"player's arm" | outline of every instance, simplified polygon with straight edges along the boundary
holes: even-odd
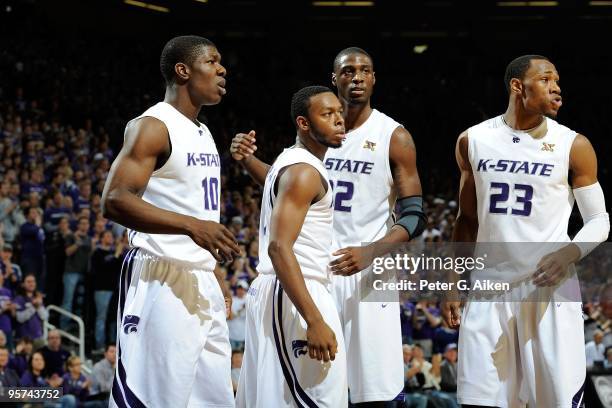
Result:
[[[605,201],[603,191],[597,179],[597,159],[596,154],[590,142],[585,136],[578,134],[574,140],[570,151],[569,166],[572,188],[584,225],[574,238],[571,243],[556,251],[543,257],[538,264],[538,268],[534,276],[534,284],[541,286],[550,286],[555,285],[561,281],[565,275],[568,265],[576,262],[584,257],[602,242],[608,238],[610,227],[609,215],[606,211]]]
[[[256,134],[254,130],[251,130],[248,134],[242,133],[238,133],[232,140],[230,148],[230,152],[233,158],[241,163],[255,182],[262,186],[264,185],[267,174],[270,168],[270,166],[254,156],[254,152],[257,150],[256,141]]]
[[[271,215],[268,253],[271,259],[274,269],[283,289],[307,324],[307,339],[310,358],[327,361],[334,360],[337,349],[337,342],[334,333],[325,322],[320,312],[313,301],[306,287],[302,273],[293,249],[294,244],[298,237],[308,210],[310,206],[315,200],[323,195],[321,177],[319,172],[308,164],[296,164],[287,168],[279,177],[277,199]]]
[[[476,189],[473,171],[469,161],[468,148],[468,132],[464,131],[459,137],[456,144],[455,154],[460,173],[459,200],[458,201],[458,212],[453,230],[452,237],[452,242],[462,243],[475,242],[477,237],[478,227],[477,202]],[[446,292],[446,297],[441,304],[441,311],[442,317],[451,328],[455,328],[459,326],[460,322],[460,303],[457,288],[458,274],[451,270],[448,275],[449,283],[452,283],[452,290]]]
[[[423,210],[422,190],[416,164],[416,149],[411,134],[402,127],[397,127],[391,137],[389,151],[389,158],[395,190],[397,194],[400,213],[396,223],[385,236],[367,247],[353,247],[343,248],[337,251],[333,255],[340,256],[329,264],[335,274],[347,276],[358,272],[368,267],[372,262],[374,257],[381,256],[388,252],[388,244],[406,242],[422,233],[426,224],[426,217]]]
[[[189,236],[196,244],[209,251],[219,261],[232,259],[240,250],[231,232],[222,225],[216,222],[200,220],[194,217],[162,209],[144,201],[141,197],[158,162],[167,158],[170,148],[166,126],[158,119],[147,117],[129,123],[127,127],[123,146],[111,168],[102,195],[102,209],[105,217],[129,228],[147,233],[164,234],[180,234]]]

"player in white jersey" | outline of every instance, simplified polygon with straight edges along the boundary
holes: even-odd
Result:
[[[234,406],[230,368],[231,352],[226,321],[227,300],[213,271],[217,261],[231,260],[240,250],[233,236],[219,221],[219,200],[220,162],[215,143],[207,127],[197,120],[201,106],[218,104],[225,93],[225,69],[220,62],[221,56],[213,43],[202,37],[182,36],[171,39],[162,50],[160,65],[166,84],[165,99],[128,123],[122,148],[111,168],[102,198],[104,216],[129,228],[130,250],[124,262],[120,283],[117,336],[118,355],[110,405],[114,407],[230,407]]]
[[[263,192],[259,234],[259,275],[250,287],[247,303],[247,316],[245,350],[237,395],[237,406],[269,408],[286,407],[346,407],[348,403],[346,376],[346,358],[341,326],[329,288],[331,283],[329,267],[333,228],[332,190],[322,160],[328,147],[338,148],[345,136],[342,106],[330,89],[318,85],[301,89],[292,98],[291,112],[298,132],[296,144],[281,153],[268,172]]]
[[[359,48],[351,47],[341,51],[334,60],[332,79],[344,108],[344,116],[348,138],[341,148],[327,152],[325,162],[334,190],[334,234],[337,259],[332,262],[332,271],[338,276],[334,276],[334,294],[342,323],[347,347],[348,379],[351,403],[362,403],[366,406],[381,406],[400,395],[404,385],[399,302],[362,302],[361,281],[368,273],[372,260],[364,243],[394,243],[405,242],[419,235],[424,228],[425,218],[422,208],[421,186],[416,167],[416,150],[410,133],[397,122],[369,106],[375,82],[373,60],[367,52]],[[253,156],[255,149],[255,131],[248,134],[239,134],[234,138],[231,149],[234,158],[240,161],[258,183],[262,184],[270,167]],[[396,201],[400,206],[397,222],[393,223],[392,216]]]
[[[527,55],[513,60],[506,69],[505,81],[509,95],[508,109],[504,114],[470,128],[458,137],[456,156],[461,172],[459,211],[453,235],[454,242],[497,242],[496,247],[511,255],[518,242],[556,243],[557,249],[549,253],[541,253],[547,245],[534,244],[519,257],[508,259],[519,268],[499,270],[499,280],[514,283],[511,293],[520,294],[505,301],[468,301],[461,318],[456,298],[443,303],[443,316],[453,328],[461,324],[459,346],[458,399],[463,406],[532,407],[580,407],[586,374],[582,312],[580,300],[557,302],[559,292],[577,284],[572,264],[588,254],[597,244],[608,238],[609,226],[602,189],[597,181],[597,162],[594,150],[587,138],[554,121],[562,102],[558,71],[546,57]],[[572,240],[566,231],[574,199],[577,203],[585,225]],[[521,294],[547,294],[529,302]]]

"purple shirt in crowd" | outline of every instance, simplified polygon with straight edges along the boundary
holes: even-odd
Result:
[[[83,385],[87,379],[82,373],[79,378],[75,380],[71,377],[70,373],[66,373],[63,377],[63,383],[64,395],[69,394],[74,395],[80,403],[86,400],[89,395],[88,389],[83,387]]]
[[[18,322],[16,329],[16,338],[18,339],[22,337],[27,336],[33,339],[37,339],[43,337],[43,323],[37,312],[32,315],[30,319],[20,324]],[[26,309],[27,305],[30,304],[33,308],[32,302],[32,298],[25,296],[17,296],[14,301],[17,305],[17,311],[21,311]]]
[[[1,329],[8,338],[12,332],[12,316],[8,310],[0,314],[0,331]],[[4,287],[0,287],[0,310],[2,310],[7,302],[11,302],[13,298],[12,293],[10,289]]]

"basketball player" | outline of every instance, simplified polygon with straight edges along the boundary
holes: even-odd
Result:
[[[225,68],[220,64],[221,56],[213,43],[202,37],[182,36],[171,39],[163,49],[159,63],[167,86],[164,99],[127,124],[124,145],[112,167],[102,197],[105,216],[129,228],[129,238],[132,248],[125,259],[121,277],[118,316],[118,361],[110,405],[118,407],[176,407],[199,406],[230,407],[234,405],[230,369],[231,352],[226,321],[224,296],[213,271],[217,261],[231,260],[240,250],[232,234],[219,223],[219,196],[220,162],[215,143],[207,127],[197,120],[201,106],[218,104],[225,93]]]
[[[328,148],[339,148],[345,136],[342,105],[329,88],[318,86],[302,88],[292,98],[291,113],[297,128],[297,143],[281,153],[269,170],[264,187],[259,233],[259,275],[252,284],[247,301],[247,321],[245,352],[237,395],[237,406],[269,408],[284,407],[346,407],[348,403],[346,376],[346,358],[341,326],[329,288],[331,281],[329,267],[333,228],[332,190],[322,161]]]
[[[351,402],[374,406],[384,406],[384,401],[393,400],[404,387],[399,302],[361,302],[360,282],[372,260],[369,249],[361,246],[363,242],[386,243],[405,242],[419,235],[423,230],[426,220],[422,207],[421,187],[416,167],[416,150],[410,133],[397,122],[370,106],[370,100],[376,80],[372,58],[361,48],[351,47],[341,51],[334,60],[332,82],[343,105],[347,139],[341,148],[328,151],[325,160],[334,191],[334,229],[335,241],[341,249],[333,253],[337,258],[332,263],[332,269],[336,275],[333,284],[334,294],[343,326],[347,349],[348,375]],[[255,131],[248,134],[237,134],[230,149],[235,160],[239,160],[258,183],[262,184],[269,167],[253,156],[255,149]],[[396,199],[401,211],[394,225],[392,215]]]
[[[595,152],[588,139],[553,120],[562,104],[558,71],[546,56],[526,55],[513,60],[506,69],[505,82],[510,97],[506,113],[469,128],[458,137],[456,155],[461,173],[459,211],[452,239],[461,242],[497,242],[496,247],[512,252],[516,242],[559,243],[559,249],[547,254],[542,244],[534,244],[519,257],[534,260],[529,266],[502,278],[513,283],[513,292],[548,294],[534,302],[467,302],[462,318],[459,343],[458,400],[465,406],[518,407],[528,403],[530,407],[577,407],[581,404],[585,378],[584,330],[580,301],[555,302],[558,292],[577,283],[571,264],[585,256],[599,243],[607,239],[610,225],[602,190],[597,180],[597,162]],[[572,241],[568,237],[567,228],[575,199],[585,224]],[[459,325],[459,303],[451,301],[443,305],[443,316],[453,328]],[[527,264],[520,258],[518,264]]]

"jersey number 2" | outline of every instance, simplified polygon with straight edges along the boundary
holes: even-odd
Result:
[[[209,178],[211,179],[205,178],[202,181],[202,186],[204,190],[204,210],[211,210],[215,211],[218,210],[219,196],[218,179],[214,177]]]
[[[339,190],[335,192],[334,205],[334,210],[339,211],[347,212],[351,212],[351,207],[348,203],[344,203],[351,200],[353,196],[354,192],[354,185],[352,182],[337,180],[335,188],[333,181],[330,180],[330,184],[333,189]],[[341,192],[340,189],[344,189]]]
[[[516,197],[516,203],[522,205],[522,208],[511,208],[511,215],[529,216],[532,208],[533,188],[531,185],[521,184],[514,184],[514,193]],[[489,207],[490,213],[507,214],[509,208],[502,204],[509,200],[510,192],[510,185],[506,183],[492,182],[490,186],[491,190],[499,188],[500,192],[495,194],[491,194]]]

